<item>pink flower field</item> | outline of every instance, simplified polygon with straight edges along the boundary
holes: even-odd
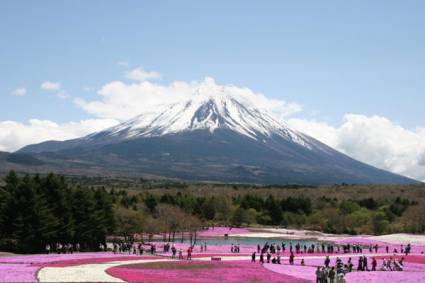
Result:
[[[281,282],[294,283],[309,282],[306,280],[295,278],[287,275],[270,272],[257,263],[251,263],[246,261],[213,262],[199,261],[181,261],[177,262],[172,262],[150,263],[122,266],[108,269],[107,272],[111,275],[122,279],[128,282],[150,282],[154,283],[158,282],[191,283],[208,283],[223,282],[260,283]]]
[[[114,261],[126,261],[130,260],[151,259],[158,259],[162,257],[154,256],[117,256],[113,257],[102,257],[88,258],[68,260],[63,260],[52,262],[40,264],[35,264],[31,266],[40,267],[59,267],[76,266],[80,265],[89,264],[106,263]]]
[[[11,256],[0,257],[0,282],[37,282],[36,274],[38,270],[44,267],[54,266],[55,267],[63,267],[75,265],[79,265],[93,263],[99,263],[115,261],[120,261],[137,259],[141,259],[143,257],[137,256],[116,255],[112,253],[75,253],[73,254],[54,254]],[[159,258],[153,256],[143,256],[144,259],[148,259]]]
[[[355,272],[347,274],[346,279],[347,282],[360,282],[364,283],[368,282],[379,283],[421,283],[425,282],[425,272],[382,272],[378,271],[376,272]]]
[[[11,264],[0,263],[0,282],[36,282],[36,272],[37,272],[39,268],[34,266],[32,266],[29,264]]]
[[[192,261],[171,259],[171,252],[161,253],[164,243],[155,242],[159,255],[145,254],[141,256],[124,253],[116,254],[108,252],[62,254],[22,255],[11,255],[0,257],[0,282],[46,282],[57,281],[67,276],[75,281],[94,282],[100,275],[101,281],[113,282],[119,280],[130,282],[185,282],[192,283],[233,282],[315,282],[315,275],[316,267],[323,265],[326,254],[321,253],[307,254],[295,254],[295,265],[288,265],[288,258],[289,252],[281,253],[281,264],[258,264],[259,257],[257,253],[256,263],[250,263],[250,254],[257,249],[255,245],[240,245],[241,253],[230,253],[230,245],[207,245],[207,251],[200,252],[200,244],[209,238],[221,237],[225,234],[246,234],[251,233],[248,229],[238,228],[217,227],[201,231],[202,236],[193,250]],[[364,248],[361,254],[351,254],[337,253],[331,254],[331,266],[335,265],[336,257],[340,257],[345,264],[351,256],[354,271],[346,275],[346,282],[376,282],[380,283],[401,282],[425,282],[425,246],[412,246],[412,254],[404,257],[404,271],[400,272],[387,271],[367,272],[357,272],[358,257],[365,254],[368,259],[368,265],[371,269],[372,256],[378,260],[378,270],[382,265],[383,259],[392,257],[399,260],[401,253],[395,254],[391,251],[396,248],[400,251],[400,245],[390,244],[380,241],[374,241],[367,235],[334,239],[336,243],[343,244],[347,243],[367,246],[376,244],[380,246],[377,254],[370,253],[368,248]],[[175,246],[178,250],[182,249],[185,257],[189,244],[175,242]],[[220,257],[223,261],[210,261],[213,256]],[[384,251],[387,244],[390,248],[390,253]],[[304,259],[305,266],[301,266],[301,259]],[[278,238],[271,241],[278,244]]]
[[[30,255],[26,255],[10,256],[0,257],[0,264],[11,263],[37,264],[56,262],[66,260],[77,260],[99,258],[112,258],[118,256],[110,252],[90,252],[88,253],[61,254],[48,254]]]

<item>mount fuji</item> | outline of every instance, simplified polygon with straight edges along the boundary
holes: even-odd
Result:
[[[24,154],[40,160],[42,165],[32,166],[34,171],[41,171],[53,168],[60,173],[73,174],[115,175],[161,177],[183,180],[199,181],[274,184],[332,184],[337,183],[384,184],[417,183],[414,180],[379,169],[355,160],[331,148],[311,137],[292,129],[286,124],[274,118],[268,112],[241,96],[230,94],[220,87],[207,94],[201,88],[189,99],[175,103],[160,105],[132,119],[110,128],[84,137],[66,141],[49,141],[24,147],[16,154]]]

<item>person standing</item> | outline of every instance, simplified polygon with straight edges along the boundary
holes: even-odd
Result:
[[[320,271],[320,275],[321,281],[319,282],[323,283],[326,283],[327,281],[327,272],[325,267],[322,267]]]
[[[190,246],[187,251],[187,260],[191,260],[192,259],[191,255],[192,253],[192,249]]]
[[[406,256],[410,254],[411,250],[411,244],[410,243],[406,246],[405,250],[405,254]]]
[[[372,271],[376,271],[377,262],[374,256],[372,259]]]
[[[364,270],[363,269],[363,258],[360,256],[358,260],[358,266],[357,270],[360,271]]]
[[[369,271],[368,267],[368,263],[367,258],[366,256],[363,256],[363,271]]]
[[[251,262],[255,262],[256,260],[256,252],[253,252],[251,258],[252,256],[252,258]]]
[[[328,268],[330,263],[330,259],[329,256],[326,256],[324,263],[325,267],[327,267]]]
[[[175,258],[177,250],[174,245],[171,247],[172,254],[172,258]]]
[[[328,274],[329,282],[330,283],[334,283],[336,272],[335,274],[335,269],[336,268],[332,267],[329,272]]]
[[[294,253],[292,252],[291,251],[289,259],[289,262],[292,266],[294,263]]]
[[[316,283],[322,283],[322,279],[321,274],[322,276],[321,268],[319,267],[317,267],[316,272]]]

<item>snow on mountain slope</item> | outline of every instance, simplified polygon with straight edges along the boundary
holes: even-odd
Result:
[[[114,139],[122,140],[140,137],[155,137],[170,134],[175,134],[180,132],[204,129],[208,130],[212,133],[219,128],[226,128],[261,142],[266,137],[277,135],[289,141],[294,142],[307,148],[311,149],[314,145],[307,136],[291,129],[283,123],[278,121],[265,111],[258,109],[248,101],[242,101],[227,93],[221,88],[217,88],[215,92],[206,94],[199,88],[197,92],[191,99],[177,103],[161,105],[132,119],[117,126],[108,129],[99,133],[95,133],[86,137],[89,140],[95,140],[100,137],[104,138],[108,136]]]

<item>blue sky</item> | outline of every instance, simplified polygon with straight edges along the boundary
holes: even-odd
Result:
[[[340,123],[343,115],[348,112],[370,115],[383,115],[409,128],[425,123],[422,109],[425,104],[425,28],[425,3],[421,1],[259,1],[252,3],[240,1],[65,1],[20,1],[1,1],[0,8],[0,63],[1,67],[0,86],[1,103],[0,119],[23,121],[33,117],[63,121],[86,118],[88,114],[68,102],[40,92],[41,81],[59,81],[70,95],[92,98],[95,94],[82,91],[84,87],[98,87],[111,80],[122,79],[122,69],[115,63],[126,60],[131,66],[142,66],[162,73],[164,82],[175,80],[199,80],[206,76],[213,76],[219,83],[245,86],[271,97],[300,102],[304,109],[302,115],[314,116],[334,124]],[[28,89],[27,97],[14,97],[9,94],[20,85]]]
[[[102,99],[97,92],[101,87],[118,80],[128,84],[132,83],[125,76],[125,72],[139,67],[162,74],[157,84],[166,85],[174,81],[202,81],[206,76],[213,77],[218,84],[232,84],[250,89],[274,99],[297,103],[303,109],[289,118],[291,124],[349,155],[384,169],[425,179],[425,141],[425,117],[423,108],[425,104],[425,1],[418,1],[159,1],[38,1],[2,0],[0,7],[0,150],[14,150],[23,145],[51,138],[68,138],[76,135],[74,123],[84,120],[103,118],[75,103],[76,97],[85,101],[98,101]],[[40,131],[29,119],[51,121],[61,134],[53,135],[53,130],[43,128],[44,136],[36,138]],[[47,81],[61,84],[54,90],[41,90],[41,84]],[[365,128],[370,129],[369,138],[353,140]],[[362,148],[371,148],[372,154]]]

